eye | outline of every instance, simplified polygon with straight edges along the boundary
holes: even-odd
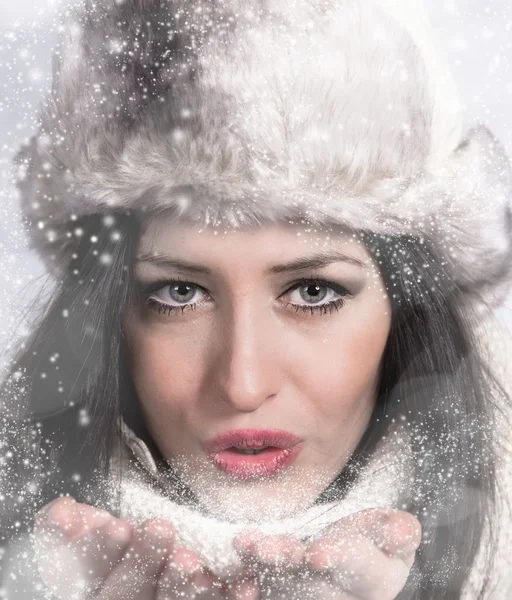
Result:
[[[283,296],[288,295],[292,301],[286,303],[286,307],[291,307],[297,312],[301,310],[312,315],[330,313],[344,306],[346,299],[354,296],[347,289],[337,283],[316,278],[306,279],[302,278],[291,287]],[[150,309],[159,313],[167,314],[180,309],[182,315],[186,309],[194,310],[206,303],[211,298],[207,292],[199,286],[190,282],[177,279],[155,282],[143,289],[143,296],[146,304]]]
[[[194,310],[197,306],[202,304],[204,298],[208,296],[200,287],[190,282],[178,280],[168,282],[158,282],[152,285],[153,291],[147,290],[147,294],[146,304],[151,308],[159,313],[169,314],[174,310],[180,309],[183,312],[187,308]]]
[[[313,314],[316,312],[326,313],[327,311],[332,312],[333,309],[337,310],[344,305],[347,297],[352,297],[352,294],[344,287],[334,282],[326,281],[319,279],[303,279],[298,282],[287,292],[290,296],[291,302],[287,303],[298,310],[309,311]]]
[[[316,282],[308,282],[310,283],[300,284],[296,287],[292,289],[292,292],[298,292],[295,299],[291,300],[293,304],[299,304],[301,299],[307,303],[317,303],[327,299],[328,301],[332,300],[333,296],[337,296],[335,291],[327,286]]]

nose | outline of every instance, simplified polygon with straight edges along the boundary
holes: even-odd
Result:
[[[240,412],[254,412],[268,399],[274,396],[278,390],[278,366],[276,360],[276,345],[272,342],[277,341],[272,333],[275,328],[271,311],[251,302],[231,310],[229,315],[219,323],[220,330],[217,342],[216,363],[213,368],[218,396],[234,410]]]

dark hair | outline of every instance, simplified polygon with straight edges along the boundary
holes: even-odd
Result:
[[[377,405],[360,444],[341,473],[316,501],[320,504],[357,481],[357,473],[393,421],[405,418],[411,429],[415,468],[415,493],[406,508],[416,515],[423,526],[423,540],[411,575],[399,598],[417,600],[459,598],[482,540],[485,524],[490,527],[489,565],[494,548],[495,452],[493,437],[494,398],[508,396],[484,360],[469,311],[461,309],[460,292],[444,273],[441,255],[429,239],[381,236],[361,231],[363,240],[382,272],[392,304],[392,326],[384,352]],[[69,493],[79,501],[106,504],[98,482],[108,475],[110,455],[117,452],[121,417],[150,443],[127,370],[120,317],[124,306],[134,299],[133,272],[134,257],[143,222],[140,212],[113,212],[108,219],[101,215],[84,216],[72,225],[83,233],[76,241],[72,260],[29,340],[23,344],[1,388],[3,454],[10,453],[1,475],[7,494],[0,523],[4,541],[29,526],[35,511],[60,493]],[[475,599],[484,597],[485,582]]]

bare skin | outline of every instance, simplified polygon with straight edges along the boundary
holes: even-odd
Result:
[[[366,510],[341,520],[330,526],[321,539],[305,543],[286,536],[261,536],[254,532],[240,534],[233,542],[244,564],[228,582],[217,578],[205,567],[197,553],[175,545],[175,531],[171,524],[159,519],[152,519],[137,527],[85,504],[80,504],[68,497],[55,500],[38,513],[35,530],[38,546],[40,569],[45,582],[59,598],[69,598],[79,585],[84,584],[82,598],[89,600],[167,600],[177,598],[193,599],[201,593],[209,592],[208,598],[222,600],[257,600],[260,593],[258,574],[264,572],[282,581],[286,590],[298,575],[307,573],[307,587],[301,589],[301,599],[309,593],[317,600],[393,600],[405,584],[421,539],[421,524],[411,515],[403,511]],[[77,572],[76,565],[83,567]]]
[[[177,465],[181,477],[215,516],[242,506],[246,517],[269,514],[278,506],[293,511],[309,505],[346,463],[366,429],[375,404],[382,356],[391,324],[391,308],[382,277],[362,243],[343,234],[329,235],[295,226],[275,226],[249,232],[215,232],[169,222],[162,216],[150,222],[139,243],[136,280],[143,292],[141,302],[128,307],[123,316],[123,332],[128,351],[132,379],[149,430],[162,457],[171,463],[178,454],[185,460]],[[421,538],[420,523],[404,511],[373,509],[342,519],[323,532],[323,538],[301,542],[289,537],[240,534],[233,542],[243,564],[226,582],[213,577],[196,553],[176,546],[174,525],[155,519],[136,526],[69,499],[59,499],[40,513],[36,527],[43,578],[64,598],[69,598],[79,579],[94,586],[86,600],[163,600],[194,597],[198,590],[209,589],[209,599],[240,600],[258,597],[272,575],[284,590],[300,589],[296,596],[302,600],[393,600],[405,584]],[[202,444],[215,435],[238,428],[280,428],[300,437],[304,445],[292,468],[286,468],[278,486],[272,486],[272,478],[226,485],[230,476],[220,472],[205,458]],[[293,271],[271,268],[320,253],[342,252],[348,260]],[[206,274],[152,261],[153,257],[185,260],[210,271]],[[313,311],[311,307],[337,301],[327,309]],[[298,488],[303,491],[295,497],[288,492]],[[322,473],[317,481],[307,474]],[[180,303],[179,294],[189,296]]]
[[[234,519],[266,516],[286,517],[272,513],[280,508],[293,512],[311,503],[347,462],[366,429],[375,404],[382,356],[391,325],[391,308],[382,277],[363,244],[347,234],[309,231],[303,226],[267,226],[256,230],[221,232],[176,224],[161,216],[150,223],[140,240],[135,268],[136,281],[147,298],[126,308],[123,326],[133,383],[149,430],[159,450],[213,515],[223,519],[230,512]],[[290,469],[283,470],[277,487],[271,477],[247,485],[234,483],[206,460],[202,444],[217,435],[234,429],[282,429],[302,439],[304,447]],[[324,266],[272,272],[279,265],[323,254],[343,253],[350,262],[336,260]],[[205,274],[169,265],[167,259],[184,260],[211,271]]]

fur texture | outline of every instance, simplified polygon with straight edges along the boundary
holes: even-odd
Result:
[[[387,234],[410,234],[433,241],[446,257],[446,268],[462,291],[461,299],[474,307],[499,304],[507,293],[512,267],[511,169],[502,147],[483,125],[463,134],[459,108],[452,80],[434,51],[421,3],[415,0],[259,0],[89,0],[73,11],[55,57],[53,88],[41,112],[41,128],[16,156],[16,177],[24,210],[31,225],[33,244],[53,272],[60,273],[69,260],[76,216],[122,208],[175,209],[177,218],[207,226],[245,227],[302,216],[317,224],[335,224]]]

